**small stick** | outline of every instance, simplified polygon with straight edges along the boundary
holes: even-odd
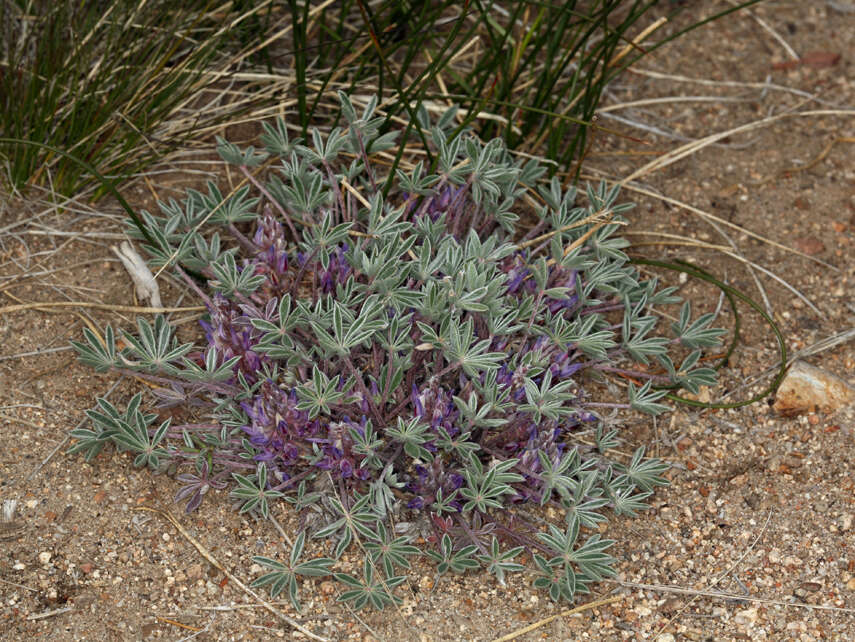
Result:
[[[342,178],[341,183],[343,187],[357,198],[363,206],[370,209],[371,205],[369,201],[368,201],[349,183],[346,178]]]
[[[826,605],[816,605],[798,602],[789,602],[775,599],[754,597],[749,595],[712,591],[697,590],[674,586],[637,583],[631,582],[620,582],[609,580],[603,580],[607,582],[612,582],[625,588],[646,590],[686,595],[691,595],[695,597],[705,597],[719,599],[766,604],[776,606],[824,610],[848,614],[855,614],[855,608],[838,607]]]
[[[73,610],[73,607],[65,607],[62,608],[33,615],[28,616],[26,620],[31,621],[45,619],[68,612]]]
[[[196,632],[204,630],[201,628],[183,624],[177,621],[160,616],[156,616],[156,620],[175,626],[181,628]]]
[[[619,52],[608,64],[609,67],[616,66],[620,60],[630,53],[634,49],[638,49],[641,42],[649,36],[652,32],[656,30],[665,23],[669,21],[667,18],[663,16],[646,28]]]
[[[141,506],[134,509],[158,513],[169,521],[179,532],[182,536],[190,542],[205,559],[223,573],[232,582],[262,605],[265,609],[308,637],[323,642],[330,642],[325,638],[316,635],[293,619],[281,612],[246,586],[217,560],[212,555],[207,549],[192,536],[170,512],[155,508]]]
[[[626,598],[623,596],[613,596],[611,597],[602,599],[591,602],[572,609],[566,610],[556,615],[553,615],[513,632],[500,638],[495,639],[494,642],[507,642],[536,629],[557,619],[616,602]]]
[[[2,583],[20,588],[30,591],[34,593],[40,592],[36,589],[29,587],[25,585],[7,581],[0,578],[0,583]]]
[[[711,582],[708,586],[708,590],[713,588],[732,572],[748,555],[756,546],[765,533],[771,519],[773,511],[770,510],[763,526],[753,541],[743,553],[730,567]],[[701,596],[696,595],[686,604],[659,629],[657,636],[662,633],[692,604]],[[744,596],[740,596],[736,599],[744,599]]]
[[[174,312],[193,312],[204,311],[208,308],[201,306],[173,307],[157,307],[129,306],[77,301],[61,301],[57,302],[39,302],[11,305],[0,308],[0,314],[31,309],[48,308],[90,308],[117,312],[157,314],[162,314]]]
[[[794,49],[786,42],[782,36],[778,33],[767,23],[761,18],[749,10],[745,12],[764,30],[774,39],[779,43],[786,52],[789,57],[798,62],[801,58]],[[739,6],[735,0],[727,0],[727,2],[733,6]]]

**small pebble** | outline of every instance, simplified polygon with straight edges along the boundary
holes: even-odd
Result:
[[[41,552],[38,556],[39,561],[42,565],[46,565],[50,562],[52,555],[50,552]]]
[[[758,612],[757,608],[751,608],[739,611],[738,611],[733,619],[737,624],[746,625],[752,625],[756,623],[758,616]]]

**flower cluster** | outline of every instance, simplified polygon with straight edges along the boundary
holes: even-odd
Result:
[[[77,431],[75,449],[93,457],[108,440],[140,454],[137,461],[159,469],[167,459],[195,470],[176,497],[195,510],[205,492],[231,475],[242,510],[268,514],[269,503],[282,496],[300,510],[321,509],[327,518],[311,535],[331,541],[337,557],[358,537],[371,552],[363,578],[337,577],[354,589],[342,595],[382,595],[381,603],[398,600],[390,591],[409,564],[412,534],[393,538],[392,518],[423,528],[440,549],[429,552],[441,572],[484,566],[504,582],[504,572],[523,568],[510,560],[524,548],[535,556],[537,580],[555,598],[569,598],[612,571],[611,542],[592,534],[584,544],[576,541],[608,509],[632,515],[663,479],[664,464],[637,454],[628,466],[608,460],[616,432],[604,430],[601,412],[615,408],[661,413],[666,384],[693,389],[714,383],[714,370],[697,366],[703,351],[715,345],[723,331],[709,327],[710,314],[693,321],[686,303],[669,337],[659,335],[652,307],[676,303],[673,291],[641,278],[624,253],[617,189],[588,188],[586,206],[578,206],[576,190],[563,191],[557,179],[537,187],[542,171],[535,163],[517,164],[497,140],[483,145],[471,137],[450,135],[453,111],[434,124],[420,111],[420,125],[432,141],[428,163],[382,177],[371,156],[394,145],[395,132],[383,135],[373,100],[359,116],[348,97],[341,98],[348,129],[313,135],[312,147],[289,141],[283,121],[265,128],[265,153],[220,142],[219,154],[256,182],[249,170],[270,153],[284,160],[257,189],[268,198],[259,216],[244,191],[225,198],[212,184],[207,195],[192,191],[184,202],[162,205],[162,216],[143,213],[159,244],[147,247],[155,262],[177,261],[173,269],[205,301],[204,348],[178,344],[167,322],[139,323],[139,338],[125,332],[127,348],[117,351],[111,328],[104,347],[88,332],[89,344],[75,343],[83,360],[98,368],[132,369],[164,387],[159,398],[208,408],[213,423],[149,426],[154,416],[140,413],[138,397],[124,415],[103,400],[92,430]],[[549,505],[567,517],[565,527],[543,532],[508,509],[525,502]],[[627,378],[628,399],[599,399],[588,381],[611,374]],[[524,192],[538,193],[537,224],[523,235],[515,207]],[[271,571],[259,583],[293,582],[296,557],[289,568],[264,558]],[[314,574],[331,572],[332,557],[305,563]],[[224,228],[235,243],[225,250],[219,234]],[[592,447],[577,439],[581,432],[594,436]],[[679,350],[685,357],[677,369],[670,356]]]

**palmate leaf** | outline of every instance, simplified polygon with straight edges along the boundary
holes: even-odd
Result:
[[[248,512],[257,509],[265,519],[269,514],[269,501],[282,496],[284,493],[267,488],[267,468],[264,462],[258,464],[255,474],[248,476],[233,473],[232,476],[239,486],[231,492],[231,496],[243,501],[240,509],[240,513]]]
[[[350,436],[353,441],[353,448],[354,452],[364,457],[359,467],[368,467],[379,469],[383,467],[383,463],[379,456],[380,450],[384,444],[384,440],[378,437],[370,420],[367,420],[365,426],[359,429],[350,427],[349,432]]]
[[[158,470],[160,465],[160,458],[167,457],[169,453],[164,449],[159,447],[160,442],[164,439],[172,419],[167,419],[155,430],[153,434],[149,434],[148,425],[149,423],[141,412],[136,411],[130,419],[121,423],[120,429],[111,437],[121,450],[129,450],[137,454],[133,464],[139,467],[145,465],[154,470]]]
[[[110,442],[116,431],[100,429],[93,430],[85,428],[78,428],[70,431],[70,437],[78,441],[65,452],[70,455],[77,453],[83,454],[86,462],[92,461],[101,451],[106,443]]]
[[[145,370],[156,371],[162,370],[169,371],[175,369],[175,363],[194,348],[193,343],[178,344],[173,335],[174,330],[163,315],[157,315],[153,327],[144,318],[137,318],[138,337],[123,331],[123,337],[128,346],[122,353],[121,358],[126,366],[135,367]]]
[[[254,147],[250,145],[247,149],[242,150],[236,145],[227,141],[220,136],[216,136],[217,148],[217,152],[224,161],[235,166],[255,167],[260,164],[267,158],[268,154],[261,152],[256,152]]]
[[[335,549],[335,558],[338,559],[348,547],[354,538],[370,539],[377,537],[378,514],[370,507],[371,495],[366,493],[365,495],[355,495],[356,501],[347,509],[338,497],[330,497],[330,503],[336,514],[341,516],[331,523],[312,534],[314,538],[329,538],[338,535],[339,539]]]
[[[382,522],[378,522],[378,527],[376,538],[368,539],[364,544],[372,559],[375,564],[381,564],[387,577],[394,577],[395,565],[410,570],[410,563],[407,557],[421,554],[420,549],[408,543],[413,539],[409,536],[400,536],[393,539],[391,534],[386,529]]]
[[[369,298],[364,303],[361,310],[355,315],[345,308],[338,300],[334,300],[332,306],[332,333],[328,332],[322,324],[314,319],[310,319],[310,323],[320,346],[329,353],[341,356],[347,356],[351,349],[368,340],[376,333],[381,332],[387,325],[380,315],[383,308],[375,298]]]
[[[478,377],[482,372],[497,369],[500,363],[506,359],[506,354],[499,352],[487,352],[491,342],[487,339],[476,341],[474,337],[474,325],[471,317],[462,326],[453,322],[449,324],[447,342],[443,349],[445,356],[449,363],[461,368],[469,377]]]
[[[228,484],[224,481],[211,476],[211,469],[209,459],[205,452],[201,452],[194,463],[196,473],[181,473],[176,475],[176,479],[184,484],[175,494],[173,502],[178,503],[186,499],[185,512],[189,514],[199,507],[205,495],[213,488],[222,489]],[[184,433],[185,443],[189,447],[193,447],[195,443],[191,435],[185,429]]]
[[[575,399],[576,395],[572,390],[576,385],[575,381],[568,379],[559,382],[553,385],[551,370],[546,370],[539,387],[533,379],[527,377],[524,381],[524,387],[527,403],[520,405],[520,410],[530,413],[538,424],[543,417],[557,421],[563,417],[570,416],[576,413],[577,409],[567,403]]]
[[[510,572],[518,572],[524,570],[524,566],[511,560],[524,551],[524,546],[518,546],[504,552],[500,551],[497,538],[493,536],[491,542],[488,555],[479,555],[478,559],[485,568],[496,577],[501,586],[506,586],[505,577],[505,573]]]
[[[475,510],[484,513],[490,508],[502,508],[502,495],[515,495],[516,491],[509,484],[524,481],[523,476],[509,471],[519,462],[516,458],[496,463],[485,473],[476,455],[470,454],[470,465],[464,470],[463,474],[467,484],[459,489],[461,497],[468,500],[463,507],[464,512]]]
[[[599,360],[604,360],[608,358],[607,351],[617,345],[614,339],[614,332],[610,330],[595,331],[594,327],[602,320],[598,314],[590,314],[574,322],[572,329],[566,339],[569,344],[581,351],[588,357]]]
[[[647,380],[640,388],[636,388],[632,381],[628,383],[628,394],[631,407],[635,409],[648,414],[657,415],[671,409],[666,405],[656,402],[667,394],[667,390],[656,390],[652,389],[652,382]]]
[[[574,478],[578,473],[578,466],[579,460],[578,451],[575,449],[557,459],[557,462],[553,462],[546,453],[538,448],[537,453],[541,466],[540,476],[542,484],[541,506],[545,505],[551,498],[554,490],[563,498],[569,498],[571,492],[576,484]]]
[[[248,296],[264,283],[265,279],[264,275],[256,275],[253,270],[246,268],[242,269],[238,267],[232,254],[226,253],[221,256],[219,261],[210,265],[215,279],[209,282],[212,288],[220,292],[227,298],[237,294]]]
[[[649,509],[649,507],[645,500],[652,495],[652,491],[641,492],[633,495],[636,487],[632,486],[613,491],[609,490],[609,495],[615,514],[620,515],[636,516],[638,511]]]
[[[83,452],[89,461],[96,456],[107,441],[113,441],[119,449],[136,453],[134,465],[139,467],[145,465],[156,471],[160,468],[161,458],[169,457],[169,452],[159,446],[165,437],[170,421],[165,421],[156,429],[150,432],[148,427],[157,417],[153,414],[144,414],[139,409],[143,396],[138,392],[130,401],[125,412],[121,413],[108,401],[102,398],[97,399],[97,409],[86,410],[87,416],[92,420],[94,429],[90,430],[81,428],[72,431],[71,436],[79,440],[72,448],[70,452]]]
[[[581,525],[587,528],[596,528],[599,523],[607,520],[607,517],[599,511],[609,504],[609,500],[603,497],[599,497],[581,500],[574,497],[571,499],[565,499],[561,501],[566,511],[566,517],[567,521],[578,519]]]
[[[716,316],[711,313],[703,314],[694,322],[690,324],[691,314],[691,303],[687,301],[682,305],[679,321],[672,324],[672,329],[683,345],[689,348],[715,347],[719,345],[719,337],[726,334],[726,330],[719,328],[708,328]]]
[[[285,121],[281,116],[277,116],[275,120],[275,126],[266,121],[262,123],[263,132],[260,137],[262,143],[269,154],[282,157],[287,157],[292,153],[295,145],[303,141],[298,138],[290,141]]]
[[[693,394],[698,394],[701,386],[714,386],[716,382],[716,372],[713,368],[703,367],[699,368],[695,367],[702,355],[701,350],[696,350],[687,355],[678,370],[674,365],[670,357],[666,354],[658,355],[657,358],[666,369],[672,381]]]
[[[235,356],[219,364],[218,350],[215,346],[211,346],[205,351],[204,367],[200,367],[194,362],[184,357],[180,359],[186,368],[181,372],[181,376],[193,381],[201,381],[214,382],[223,381],[234,376],[233,368],[240,360],[242,356]]]
[[[387,427],[385,433],[394,440],[404,445],[405,452],[411,457],[424,461],[431,461],[433,458],[433,454],[421,445],[427,441],[428,437],[429,425],[421,422],[419,417],[414,417],[407,421],[400,417],[397,417],[397,427]]]
[[[441,539],[439,551],[427,551],[426,555],[437,562],[437,571],[438,575],[442,576],[450,570],[456,573],[462,573],[480,566],[478,561],[472,556],[477,552],[477,547],[473,545],[466,546],[456,551],[453,550],[453,544],[452,539],[446,532]]]
[[[250,186],[246,184],[226,199],[214,182],[210,181],[207,183],[208,195],[195,190],[188,190],[188,201],[194,201],[199,211],[204,212],[210,224],[232,224],[245,221],[250,221],[256,219],[255,208],[259,201],[258,197],[248,198]]]
[[[457,396],[452,397],[455,405],[465,419],[467,428],[495,428],[503,425],[507,423],[508,419],[501,417],[488,417],[495,409],[495,403],[488,402],[478,407],[478,394],[472,391],[466,401]],[[464,441],[464,437],[458,437],[456,441],[460,442]],[[495,371],[493,374],[493,380],[495,380]],[[461,458],[467,459],[468,455]]]
[[[87,343],[69,341],[77,352],[81,362],[93,368],[98,372],[104,372],[120,364],[116,353],[115,336],[112,328],[109,324],[105,329],[103,343],[93,331],[88,328],[82,329]]]
[[[597,581],[615,574],[614,566],[616,559],[604,552],[614,544],[614,540],[602,539],[599,534],[591,535],[585,543],[580,546],[576,546],[582,521],[576,518],[570,518],[564,533],[553,525],[549,525],[547,533],[538,533],[537,537],[545,546],[553,551],[556,555],[548,562],[551,568],[556,567],[556,561],[563,565],[565,572],[571,572],[575,585],[573,592],[579,590],[578,581],[583,578],[585,582],[592,581]],[[574,565],[578,569],[578,573],[572,570]]]
[[[305,543],[305,531],[301,531],[296,539],[287,564],[262,556],[253,556],[253,561],[272,570],[268,573],[254,580],[250,586],[255,587],[269,586],[271,597],[275,599],[282,591],[287,589],[288,597],[295,609],[299,612],[301,608],[298,598],[298,591],[297,576],[321,577],[333,574],[331,568],[335,560],[323,557],[300,562],[299,559],[302,555]]]
[[[284,497],[285,501],[292,504],[295,510],[299,511],[313,505],[320,500],[322,495],[318,492],[306,492],[306,480],[301,480],[297,488],[296,496],[286,495]]]
[[[645,491],[650,491],[657,486],[663,486],[668,485],[668,481],[660,475],[670,469],[667,463],[657,459],[650,459],[644,460],[645,447],[641,446],[635,451],[629,465],[624,465],[617,463],[615,465],[616,470],[624,475],[636,486]]]
[[[354,609],[359,610],[369,604],[377,610],[381,610],[388,605],[398,605],[402,603],[402,599],[390,593],[392,589],[406,581],[406,576],[396,576],[383,578],[375,577],[374,565],[370,557],[365,557],[362,580],[348,574],[338,573],[334,574],[335,579],[344,584],[348,588],[338,596],[338,602],[349,602]]]
[[[316,418],[322,410],[326,415],[331,413],[330,407],[335,405],[347,398],[350,389],[354,382],[353,378],[349,379],[344,386],[340,387],[341,376],[337,375],[331,379],[315,365],[311,381],[296,388],[298,397],[301,401],[297,405],[298,410],[307,410],[310,419]]]
[[[553,558],[548,560],[535,552],[533,558],[538,572],[533,582],[534,587],[548,591],[550,598],[554,601],[564,600],[572,602],[576,594],[589,592],[586,581],[577,575],[572,566],[562,563],[561,558]]]

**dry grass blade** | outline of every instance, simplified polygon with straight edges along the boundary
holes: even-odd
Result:
[[[855,110],[828,109],[826,110],[812,110],[801,112],[779,114],[752,122],[690,142],[642,166],[621,180],[620,184],[625,185],[632,181],[635,181],[691,155],[712,144],[723,139],[750,131],[768,126],[786,119],[822,116],[855,116]]]
[[[583,219],[549,232],[543,234],[527,241],[518,244],[517,248],[521,250],[547,241],[555,235],[563,232],[590,224],[593,224],[601,226],[606,223],[611,222],[611,217],[609,212],[605,211],[599,211]],[[577,247],[578,243],[565,252],[565,255]]]
[[[508,642],[537,629],[559,618],[565,617],[617,602],[626,599],[622,596],[613,596],[588,603],[575,608],[566,610],[556,615],[550,616],[539,621],[496,639],[492,642]]]
[[[656,98],[641,99],[627,102],[617,103],[611,104],[598,109],[598,114],[603,114],[624,109],[629,109],[656,105],[689,102],[708,102],[725,103],[729,102],[734,103],[751,102],[752,98],[743,98],[714,96],[699,95],[695,96],[671,96]]]
[[[694,596],[694,600],[701,597],[733,601],[747,602],[792,608],[798,608],[831,611],[846,614],[855,615],[855,609],[825,605],[817,605],[764,598],[760,598],[742,594],[703,590],[698,590],[675,586],[629,582],[612,582],[626,588],[646,590],[661,592]],[[611,583],[611,580],[604,580]]]
[[[301,625],[300,623],[281,612],[268,602],[259,596],[243,583],[229,571],[199,542],[192,536],[170,512],[155,508],[140,506],[136,510],[158,513],[170,522],[186,540],[190,542],[205,559],[223,573],[230,581],[261,604],[271,613],[307,637],[324,642],[328,642],[327,638],[320,637]]]
[[[630,67],[627,72],[658,80],[665,80],[673,82],[693,84],[714,87],[728,87],[760,90],[762,95],[769,91],[773,91],[792,94],[829,107],[836,107],[837,105],[820,99],[813,94],[790,87],[769,82],[768,77],[765,82],[723,81],[699,78],[692,78],[676,74],[668,74],[651,70],[641,69]]]
[[[804,357],[816,355],[833,348],[846,343],[855,339],[855,327],[853,327],[820,340],[800,350],[790,353],[787,360],[787,365],[791,364],[795,361]],[[723,395],[721,399],[725,399],[752,385],[758,381],[771,375],[779,370],[781,364],[779,360],[771,367],[747,380],[740,386]]]
[[[606,179],[610,183],[620,182],[624,189],[660,200],[693,213],[709,221],[713,221],[719,224],[730,228],[764,243],[809,260],[833,271],[839,271],[839,268],[812,256],[779,243],[761,235],[691,205],[670,197],[657,193],[634,184],[623,181],[618,181]],[[594,180],[601,180],[599,176],[582,176]]]
[[[799,60],[800,56],[796,52],[786,41],[782,36],[778,33],[765,21],[749,9],[745,8],[745,12],[765,31],[774,39],[777,41],[786,52],[788,56],[794,60]],[[728,4],[736,7],[738,3],[735,0],[727,0]]]
[[[732,572],[745,558],[755,547],[765,533],[771,519],[772,514],[772,510],[770,510],[763,526],[753,541],[743,553],[730,567],[711,582],[706,590],[708,591],[714,587]],[[696,595],[685,605],[665,624],[659,630],[659,635],[663,632],[693,603],[700,597]]]
[[[153,307],[129,306],[80,301],[61,301],[59,302],[44,302],[26,303],[0,307],[0,314],[24,310],[37,309],[64,308],[90,308],[118,312],[145,314],[163,314],[175,312],[198,312],[207,310],[206,306],[166,307],[157,308]]]
[[[38,614],[34,614],[27,617],[27,621],[32,621],[44,619],[52,617],[74,610],[74,607],[64,607],[62,608],[48,611]]]
[[[638,243],[634,243],[633,246],[650,245],[681,245],[717,251],[742,263],[750,269],[762,272],[786,288],[801,300],[820,317],[825,318],[821,310],[802,293],[782,278],[766,268],[745,258],[723,246],[710,244],[686,237],[667,233],[649,232],[626,232],[625,236],[638,236],[655,235],[675,240],[669,241]],[[768,299],[761,287],[761,292],[768,305]]]

